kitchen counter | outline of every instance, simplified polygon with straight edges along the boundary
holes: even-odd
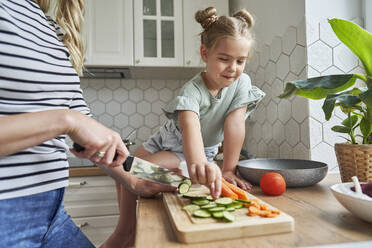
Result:
[[[161,247],[199,247],[203,248],[232,247],[290,247],[313,246],[342,243],[372,240],[372,224],[361,220],[355,217],[338,202],[333,196],[329,188],[332,185],[341,182],[339,174],[330,174],[319,183],[311,187],[301,188],[288,188],[283,195],[275,197],[265,196],[256,185],[250,192],[257,197],[292,216],[295,220],[295,228],[294,232],[281,234],[268,235],[221,241],[190,244],[184,244],[177,241],[172,229],[171,224],[160,196],[156,198],[148,199],[143,198],[139,200],[138,216],[138,221],[136,233],[136,248]]]

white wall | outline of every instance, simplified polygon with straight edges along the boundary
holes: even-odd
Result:
[[[307,16],[311,16],[316,19],[313,21],[320,21],[326,18],[332,17],[341,18],[349,20],[353,19],[357,17],[363,17],[362,10],[362,0],[306,0],[305,7]]]

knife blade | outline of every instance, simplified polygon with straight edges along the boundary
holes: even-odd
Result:
[[[178,187],[187,177],[178,174],[170,170],[148,161],[143,160],[137,157],[132,156],[128,156],[126,160],[123,165],[124,170],[137,177],[146,180],[153,182],[171,186]]]

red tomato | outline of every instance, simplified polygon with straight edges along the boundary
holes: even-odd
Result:
[[[283,177],[279,174],[274,172],[270,172],[263,175],[260,180],[260,187],[261,189],[265,194],[275,196],[280,195],[284,193],[286,189],[286,183]]]

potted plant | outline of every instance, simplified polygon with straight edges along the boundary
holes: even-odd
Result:
[[[363,65],[365,71],[365,75],[357,74],[344,74],[323,76],[300,80],[292,81],[287,83],[283,93],[278,97],[283,98],[288,98],[295,95],[312,99],[325,99],[322,107],[327,121],[331,118],[334,108],[339,107],[347,116],[340,124],[332,127],[332,131],[347,134],[347,143],[337,144],[335,146],[336,155],[340,170],[342,182],[351,181],[352,176],[357,175],[361,181],[372,181],[372,74],[372,34],[352,22],[340,19],[331,19],[329,22],[336,36],[359,58]],[[356,87],[355,83],[358,78],[364,83],[364,87]]]

